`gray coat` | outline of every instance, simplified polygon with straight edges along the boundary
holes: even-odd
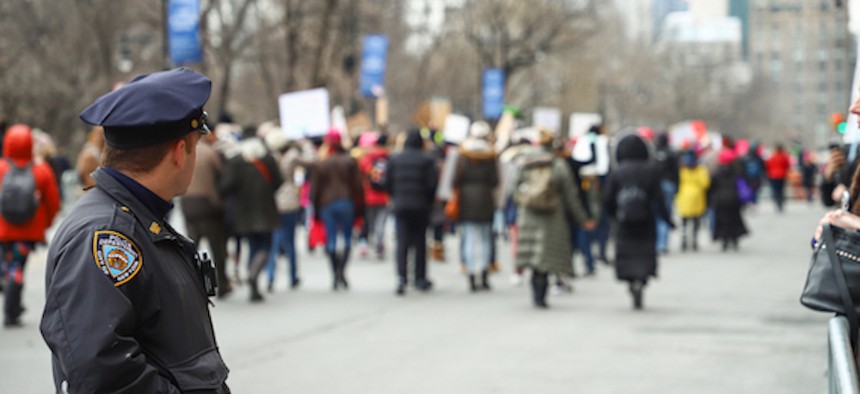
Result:
[[[516,262],[517,268],[529,268],[543,272],[573,275],[572,250],[569,227],[567,218],[571,217],[580,224],[590,219],[579,197],[579,190],[573,182],[569,167],[561,158],[553,158],[551,154],[540,148],[523,154],[520,158],[525,162],[532,160],[552,160],[552,176],[555,187],[560,193],[561,204],[553,212],[538,212],[518,205],[518,244]],[[526,171],[520,165],[514,180],[514,189],[523,182]]]

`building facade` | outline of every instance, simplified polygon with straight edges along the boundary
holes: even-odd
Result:
[[[832,140],[835,132],[829,122],[830,115],[835,112],[845,113],[849,105],[855,59],[855,44],[848,31],[848,15],[846,6],[837,7],[833,0],[749,0],[749,59],[756,76],[768,80],[774,103],[775,127],[786,128],[786,136],[799,136],[805,141],[821,146]]]

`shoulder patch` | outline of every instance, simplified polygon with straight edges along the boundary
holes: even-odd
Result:
[[[117,287],[131,280],[139,271],[143,263],[142,256],[138,247],[129,239],[124,235],[118,232],[112,231],[96,231],[93,236],[93,250],[95,262],[101,271],[112,280]]]

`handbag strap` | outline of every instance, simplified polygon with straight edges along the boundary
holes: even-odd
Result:
[[[845,308],[844,312],[849,322],[851,343],[853,348],[857,346],[858,326],[858,318],[853,300],[850,293],[843,268],[842,260],[837,256],[836,249],[836,245],[833,236],[831,226],[829,225],[823,228],[824,245],[826,248],[835,271],[836,281]]]

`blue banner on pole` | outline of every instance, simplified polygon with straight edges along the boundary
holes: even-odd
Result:
[[[386,35],[365,35],[363,42],[363,48],[361,61],[360,78],[360,93],[365,97],[374,98],[384,91],[384,80],[385,76],[388,41]]]
[[[168,15],[167,28],[169,52],[171,62],[175,65],[181,65],[198,63],[202,61],[202,51],[199,36],[199,29],[200,11],[199,0],[169,0],[168,7]]]
[[[503,110],[505,87],[504,71],[498,68],[489,68],[484,70],[482,78],[482,91],[483,101],[482,112],[485,119],[490,120],[495,120],[501,117]]]

